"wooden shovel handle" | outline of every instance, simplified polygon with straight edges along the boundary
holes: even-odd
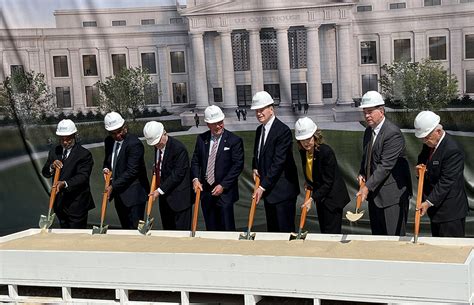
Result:
[[[151,214],[151,212],[153,204],[153,197],[152,195],[155,190],[156,186],[156,175],[157,174],[153,173],[150,190],[150,192],[147,205],[147,216],[148,218]]]
[[[420,164],[416,166],[418,173],[418,186],[416,202],[415,222],[414,235],[418,236],[419,231],[421,214],[420,211],[422,199],[423,191],[424,178],[426,170],[426,165],[422,164]]]
[[[362,198],[361,195],[358,195],[356,199],[356,211],[358,211],[361,207],[362,202]],[[363,179],[359,179],[359,185],[360,187],[364,187],[365,185],[365,181]]]
[[[201,190],[198,187],[196,191],[196,196],[194,206],[193,214],[192,227],[192,231],[193,233],[196,232],[197,226],[199,209],[200,197]]]
[[[252,229],[254,217],[256,209],[256,198],[253,198],[252,201],[250,210],[249,215],[248,225],[248,229],[249,231],[251,227]],[[255,194],[260,185],[260,177],[256,175],[254,189],[252,194]]]
[[[112,174],[111,170],[110,172],[109,170],[105,176],[105,184],[102,201],[101,214],[101,222],[102,224],[105,217],[106,208],[108,199],[108,195],[107,188],[109,187]]]
[[[299,228],[302,230],[304,227],[306,219],[307,213],[307,209],[304,205],[302,208],[302,211],[300,219],[300,223]],[[305,203],[311,198],[312,190],[312,189],[308,187],[306,190],[305,195],[304,203]]]
[[[55,169],[55,173],[53,181],[53,184],[50,192],[50,196],[49,209],[50,211],[53,207],[57,191],[57,182],[58,184],[61,169],[57,167]]]

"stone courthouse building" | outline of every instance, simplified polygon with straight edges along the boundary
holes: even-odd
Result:
[[[459,79],[459,94],[474,93],[474,0],[341,0],[188,0],[186,5],[139,8],[60,10],[55,11],[56,28],[14,29],[0,30],[0,80],[2,81],[16,68],[45,73],[49,86],[56,95],[57,106],[67,111],[90,110],[95,109],[93,96],[97,94],[95,83],[115,74],[123,67],[145,67],[154,81],[148,89],[147,104],[151,107],[171,107],[190,104],[202,109],[211,103],[227,108],[250,106],[253,93],[262,90],[268,91],[280,105],[308,104],[313,105],[348,103],[369,90],[377,90],[382,65],[399,60],[419,61],[428,57],[439,62]]]

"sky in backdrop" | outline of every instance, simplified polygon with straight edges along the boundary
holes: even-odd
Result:
[[[0,0],[0,6],[1,10],[0,17],[0,28],[48,28],[55,27],[54,10],[65,9],[107,8],[134,7],[141,7],[167,5],[175,5],[177,0]],[[179,4],[186,4],[186,0],[179,0]]]

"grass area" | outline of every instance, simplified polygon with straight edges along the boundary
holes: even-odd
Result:
[[[0,215],[5,215],[0,225],[0,234],[37,226],[40,214],[47,213],[48,197],[40,179],[36,174],[32,163],[28,162],[0,172]],[[356,182],[355,178],[359,168],[362,151],[361,143],[362,139],[362,132],[344,131],[323,131],[325,141],[332,147],[335,152],[352,200],[347,209],[353,209],[355,204]],[[251,163],[254,139],[254,131],[235,132],[244,139],[245,157],[244,171],[239,180],[240,194],[240,199],[235,206],[235,216],[237,228],[241,230],[246,228],[253,184],[251,177]],[[103,179],[101,174],[103,158],[103,147],[91,149],[95,162],[91,182],[92,192],[97,206],[89,215],[89,224],[98,224],[100,215],[101,196],[103,189]],[[466,187],[471,204],[474,205],[473,179],[474,149],[474,138],[468,137],[456,136],[456,140],[462,145],[466,153],[466,163],[465,174],[467,178]],[[414,166],[421,146],[420,141],[411,134],[405,134],[409,164]],[[363,219],[354,225],[350,225],[345,219],[343,222],[343,233],[361,233],[370,234],[367,213]],[[254,227],[256,231],[265,231],[265,217],[263,203],[257,207]],[[309,212],[306,228],[311,232],[319,232],[315,208]],[[195,143],[196,135],[185,135],[176,137],[185,144],[191,157]],[[116,227],[119,223],[112,203],[109,207],[106,219],[106,223]],[[154,156],[152,147],[145,145],[145,158],[147,167],[151,168]],[[294,156],[300,175],[300,185],[303,185],[301,161],[295,144],[294,147]],[[155,205],[153,213],[156,218],[155,225],[157,229],[161,228],[161,223],[157,206]],[[198,229],[205,230],[202,214],[199,219]],[[424,218],[423,234],[427,234],[430,230],[426,227],[428,219]],[[474,235],[474,221],[472,228],[468,221],[468,230]],[[412,209],[410,213],[410,223],[413,219],[413,208],[414,200],[412,200]],[[37,168],[41,169],[44,159],[36,163]],[[297,202],[301,203],[304,197],[301,193]],[[414,188],[417,182],[413,177]],[[362,208],[367,210],[366,203]]]

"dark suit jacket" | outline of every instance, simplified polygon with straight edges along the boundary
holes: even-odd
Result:
[[[418,164],[427,164],[427,170],[425,174],[424,187],[423,186],[424,199],[430,202],[434,205],[428,209],[428,215],[433,222],[445,222],[464,218],[468,213],[468,202],[464,187],[464,177],[463,173],[464,167],[464,153],[452,137],[446,133],[444,138],[434,152],[430,161],[429,159],[430,148],[424,144],[418,159]]]
[[[400,203],[400,198],[408,198],[412,193],[410,170],[408,163],[405,157],[405,141],[400,129],[386,118],[372,147],[371,168],[371,174],[365,185],[369,188],[369,200],[373,200],[377,207],[382,208]],[[372,130],[369,126],[365,131],[363,141],[363,155],[359,174],[366,176],[366,165],[368,144],[371,139],[371,134]]]
[[[189,208],[193,203],[191,199],[191,194],[192,190],[191,185],[189,160],[188,153],[184,145],[179,141],[168,135],[168,141],[166,145],[161,166],[161,183],[159,187],[165,194],[159,196],[160,204],[167,203],[173,211],[178,212]]]
[[[316,205],[321,204],[325,205],[330,211],[334,211],[338,208],[343,208],[351,201],[344,181],[339,170],[336,157],[331,147],[325,144],[321,144],[318,150],[314,150],[312,172],[312,178],[313,182],[309,181],[306,176],[306,150],[300,150],[300,153],[304,175],[307,184],[313,188],[312,196],[315,201]]]
[[[224,191],[221,196],[221,200],[225,203],[234,203],[239,199],[238,178],[242,171],[244,166],[244,156],[243,143],[242,139],[228,130],[224,130],[220,140],[216,156],[215,171],[215,182],[223,187]],[[197,136],[194,152],[191,162],[191,167],[192,179],[198,178],[201,183],[204,183],[206,178],[207,164],[209,156],[211,132],[207,131]]]
[[[86,215],[91,208],[92,210],[95,206],[90,190],[90,177],[94,163],[91,153],[79,144],[76,143],[71,150],[67,159],[63,161],[63,167],[60,174],[59,181],[66,181],[68,187],[63,189],[57,195],[54,206],[56,213],[61,210],[68,215],[77,216],[75,217]],[[49,171],[51,164],[56,160],[62,160],[63,148],[59,145],[50,151],[46,162],[42,170],[43,177],[49,178],[54,176],[54,172]]]
[[[254,155],[252,165],[254,169],[258,169],[261,179],[261,186],[266,190],[263,194],[264,199],[269,203],[276,203],[294,198],[299,194],[299,186],[297,169],[293,155],[292,138],[291,130],[276,117],[266,139],[265,144],[263,148],[261,160],[258,160],[258,147],[262,130],[262,125],[257,127],[254,146]]]
[[[134,205],[140,204],[144,205],[147,199],[150,188],[144,161],[144,146],[137,136],[127,133],[122,144],[113,174],[111,199],[118,195],[126,207],[130,207]],[[103,166],[105,168],[111,169],[111,163],[113,150],[115,141],[110,135],[104,140],[105,150],[105,156]]]

